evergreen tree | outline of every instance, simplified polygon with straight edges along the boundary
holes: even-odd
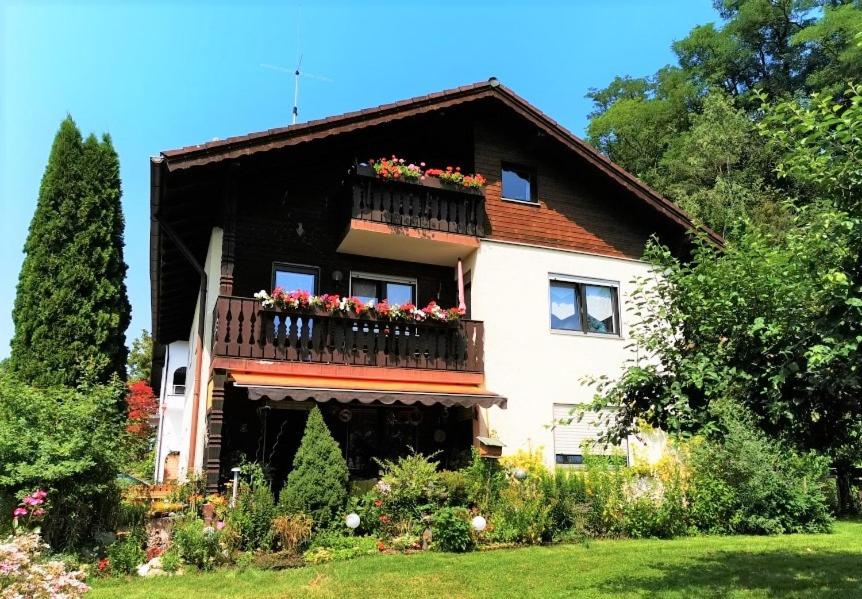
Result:
[[[24,247],[25,257],[20,274],[13,314],[15,333],[12,343],[11,366],[23,379],[41,385],[58,384],[75,385],[82,381],[106,382],[115,374],[125,379],[126,356],[125,332],[130,320],[130,308],[124,280],[127,268],[123,255],[123,222],[118,157],[107,134],[100,141],[92,134],[84,141],[71,116],[62,122],[55,138],[41,185],[36,209]]]
[[[345,505],[347,498],[348,468],[337,443],[332,437],[316,405],[309,414],[302,440],[293,462],[293,468],[288,477],[287,482],[279,498],[280,508],[290,512],[302,512],[311,515],[317,527],[324,527],[331,523]]]
[[[127,364],[129,380],[136,381],[140,380],[149,381],[151,377],[153,350],[153,346],[152,337],[146,329],[143,329],[139,337],[132,342],[128,357],[128,364]]]

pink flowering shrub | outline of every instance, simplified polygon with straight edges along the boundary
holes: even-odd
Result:
[[[41,489],[35,491],[23,498],[19,504],[13,511],[13,529],[17,531],[21,528],[38,531],[39,524],[46,513],[47,503],[47,492]]]
[[[85,573],[81,571],[68,571],[64,562],[43,559],[43,554],[48,547],[42,541],[38,532],[29,532],[8,537],[0,546],[0,599],[30,598],[35,599],[74,599],[82,596],[89,590],[89,586],[84,583]]]

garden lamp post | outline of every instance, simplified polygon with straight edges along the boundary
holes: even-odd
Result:
[[[238,493],[239,474],[242,468],[235,467],[230,470],[233,474],[233,480],[232,495],[230,505],[231,507],[235,507]]]

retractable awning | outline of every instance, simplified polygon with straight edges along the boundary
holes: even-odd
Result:
[[[286,375],[266,375],[231,373],[234,387],[247,389],[249,399],[279,401],[283,400],[328,402],[333,401],[344,403],[355,401],[365,404],[379,403],[386,405],[397,404],[408,405],[420,404],[427,406],[435,405],[489,408],[493,406],[506,407],[506,398],[487,391],[477,385],[466,385],[413,382],[395,382],[294,376]]]

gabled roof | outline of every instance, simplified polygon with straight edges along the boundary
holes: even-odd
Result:
[[[723,244],[721,236],[707,228],[696,225],[684,210],[652,189],[642,181],[611,161],[597,150],[502,84],[495,77],[486,81],[383,105],[303,123],[162,152],[160,159],[168,172],[192,168],[295,145],[389,122],[448,107],[488,98],[497,100],[533,124],[596,168],[622,187],[670,220],[685,228],[702,230],[714,243]]]

